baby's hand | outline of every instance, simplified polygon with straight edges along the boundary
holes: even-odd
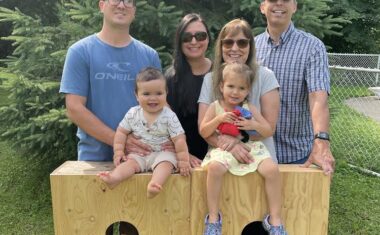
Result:
[[[180,173],[180,175],[185,176],[190,176],[191,171],[190,162],[188,161],[178,161],[178,166]]]

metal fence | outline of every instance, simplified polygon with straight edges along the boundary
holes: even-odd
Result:
[[[331,115],[332,149],[339,157],[343,156],[348,163],[374,172],[380,173],[380,55],[370,54],[345,54],[329,53],[329,60],[332,90],[329,100]]]

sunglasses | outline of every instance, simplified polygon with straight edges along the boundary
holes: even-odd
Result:
[[[203,41],[207,39],[208,35],[207,36],[207,32],[204,32],[200,31],[193,34],[189,32],[187,32],[183,33],[182,38],[182,42],[187,43],[192,41],[193,37],[199,42],[199,41]]]
[[[222,41],[221,39],[222,45],[222,46],[228,49],[232,48],[235,43],[236,43],[239,48],[242,49],[246,48],[249,44],[250,40],[248,39],[240,39],[236,40],[230,39],[223,39]]]
[[[128,8],[130,8],[134,6],[134,1],[132,0],[108,0],[109,3],[113,6],[117,6],[121,3],[119,2],[123,2],[124,6]]]
[[[271,3],[275,3],[279,0],[269,0],[267,1]],[[284,0],[285,3],[287,3],[295,0]]]

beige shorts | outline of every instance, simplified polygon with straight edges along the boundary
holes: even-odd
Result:
[[[132,153],[128,155],[128,158],[135,159],[138,164],[140,168],[141,172],[153,171],[156,166],[160,163],[166,161],[172,163],[174,168],[174,172],[177,168],[177,162],[175,153],[166,151],[162,151],[164,152],[153,152],[150,154],[143,157],[137,154]]]

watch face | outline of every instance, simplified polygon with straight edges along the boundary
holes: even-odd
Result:
[[[316,134],[315,138],[324,139],[325,140],[329,140],[329,134],[325,132],[320,132]]]

